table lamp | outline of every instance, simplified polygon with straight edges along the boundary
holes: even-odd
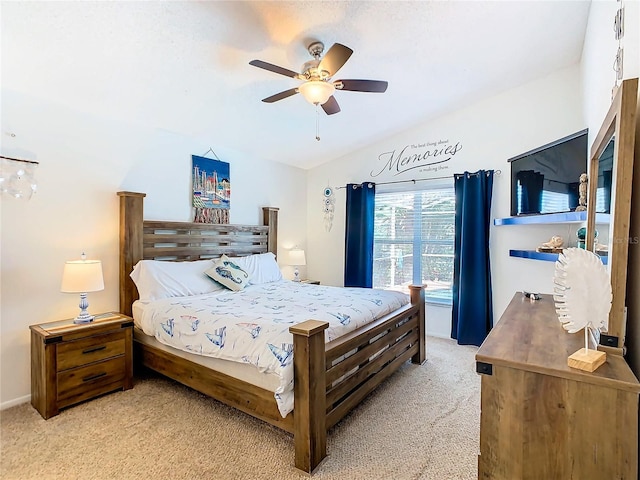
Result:
[[[61,292],[68,293],[80,293],[80,302],[79,307],[81,310],[79,315],[74,320],[75,324],[92,322],[95,317],[87,312],[88,305],[87,294],[89,292],[99,291],[104,289],[103,276],[101,262],[98,260],[87,260],[84,252],[81,256],[81,260],[69,261],[65,263],[62,280],[61,288]]]
[[[295,267],[294,273],[294,277],[293,281],[300,282],[299,271],[298,267],[306,265],[306,261],[305,254],[304,250],[296,248],[290,250],[289,255],[289,264]]]

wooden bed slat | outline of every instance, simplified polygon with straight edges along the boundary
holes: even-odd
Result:
[[[144,254],[145,258],[152,258],[178,256],[199,257],[205,256],[214,257],[218,257],[222,254],[233,255],[236,253],[248,254],[255,253],[262,253],[266,252],[266,244],[264,245],[247,246],[239,247],[238,245],[232,246],[201,246],[197,245],[187,246],[173,246],[151,247],[144,247]]]
[[[327,391],[327,405],[330,406],[335,404],[346,395],[357,388],[365,381],[370,378],[384,367],[388,363],[393,360],[416,344],[418,338],[418,334],[414,332],[402,338],[399,342],[388,348],[382,353],[353,372]]]
[[[359,365],[370,357],[384,348],[392,345],[403,335],[417,327],[414,323],[407,321],[401,324],[396,324],[381,337],[372,342],[368,342],[359,347],[359,351],[337,362],[327,370],[326,377],[327,387],[330,388],[333,382],[340,377]]]
[[[151,229],[160,230],[174,230],[223,232],[245,232],[250,233],[259,232],[264,234],[268,233],[269,227],[265,225],[252,225],[230,224],[210,224],[186,222],[171,222],[148,220],[144,220],[143,226],[145,230]]]
[[[258,235],[256,234],[218,233],[193,235],[195,234],[178,232],[162,233],[155,231],[152,233],[144,233],[144,244],[167,243],[186,243],[190,244],[205,243],[212,243],[249,244],[254,243],[267,244],[267,233]]]
[[[401,309],[383,317],[343,336],[327,344],[326,353],[326,359],[327,365],[333,364],[335,360],[353,350],[363,344],[364,340],[370,341],[375,337],[379,335],[396,323],[408,317],[413,319],[418,310],[414,305],[407,305]]]
[[[418,346],[414,346],[395,359],[367,381],[363,384],[353,393],[346,398],[335,408],[328,413],[326,423],[327,428],[331,428],[356,406],[370,393],[416,353]]]

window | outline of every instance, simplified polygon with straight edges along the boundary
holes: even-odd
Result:
[[[412,284],[426,284],[426,299],[430,302],[451,304],[452,300],[455,200],[453,186],[419,191],[376,193],[375,203],[373,287],[391,289],[408,292],[408,286]]]

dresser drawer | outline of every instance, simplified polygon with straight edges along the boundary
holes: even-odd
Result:
[[[125,356],[121,356],[95,363],[89,365],[68,370],[59,373],[57,379],[57,399],[61,406],[67,403],[74,403],[123,386],[123,382],[125,375]]]
[[[59,344],[57,350],[57,370],[58,372],[121,355],[125,354],[125,330],[121,330],[115,332],[106,334],[93,336]]]

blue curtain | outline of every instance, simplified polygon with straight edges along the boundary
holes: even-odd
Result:
[[[457,339],[459,344],[480,346],[493,326],[492,297],[489,250],[490,216],[494,170],[480,171],[454,175],[455,205],[455,228],[452,326],[451,338]]]
[[[365,183],[361,185],[353,184],[347,184],[346,211],[345,256],[344,287],[364,287],[371,288],[373,283],[374,212],[375,198],[375,183]]]

